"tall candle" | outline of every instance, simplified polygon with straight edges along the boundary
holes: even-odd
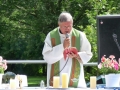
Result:
[[[60,82],[60,77],[58,76],[54,76],[53,79],[53,88],[59,88]]]
[[[66,73],[62,73],[62,88],[68,88],[68,74]]]
[[[96,89],[96,76],[91,76],[90,79],[90,88],[92,89]]]
[[[16,80],[14,79],[10,79],[10,89],[16,89]]]

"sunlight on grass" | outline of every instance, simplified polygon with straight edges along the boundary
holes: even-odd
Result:
[[[28,86],[40,86],[40,81],[43,80],[44,80],[46,86],[47,79],[46,76],[28,76]]]

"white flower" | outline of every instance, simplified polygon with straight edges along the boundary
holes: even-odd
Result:
[[[99,70],[100,69],[102,68],[102,64],[100,63],[98,66]]]

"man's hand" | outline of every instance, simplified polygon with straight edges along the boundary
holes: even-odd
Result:
[[[73,58],[77,57],[77,55],[72,52],[70,53],[68,53],[68,57]]]
[[[79,55],[78,54],[74,54],[73,52],[69,53],[68,52],[68,57],[77,59],[79,61],[82,63],[82,61]]]
[[[77,55],[78,51],[76,47],[71,47],[69,48],[70,52],[71,54],[71,52]]]
[[[78,53],[77,55],[78,51],[76,47],[73,47],[69,48],[69,50],[68,57],[72,58],[76,58],[78,55]]]
[[[78,49],[77,51],[76,47],[73,47],[69,48],[65,48],[63,53],[65,61],[67,56],[71,58],[75,58],[82,63],[82,61],[79,55],[78,54]]]
[[[66,38],[63,43],[63,45],[64,49],[69,47],[70,45],[70,39],[68,38]]]
[[[64,57],[65,61],[67,56],[71,58],[73,58],[77,56],[77,52],[78,52],[76,48],[77,47],[71,47],[69,48],[65,48],[63,52]]]

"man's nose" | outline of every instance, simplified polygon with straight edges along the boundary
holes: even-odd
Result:
[[[66,26],[67,29],[71,28],[69,27],[71,26]]]
[[[71,28],[68,26],[66,26],[65,29],[68,30]]]

